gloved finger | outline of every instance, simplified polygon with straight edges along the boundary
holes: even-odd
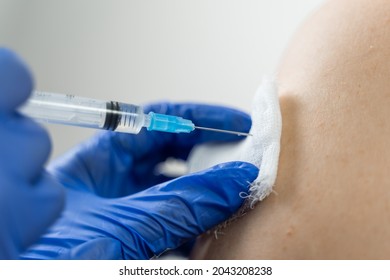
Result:
[[[50,154],[51,146],[50,139],[47,132],[39,125],[32,120],[15,112],[11,115],[5,116],[4,115],[0,116],[0,133],[1,137],[0,154],[0,167],[21,180],[25,180],[29,182],[35,179],[42,172],[44,164]]]
[[[186,160],[192,148],[197,144],[213,141],[236,141],[244,138],[235,135],[198,130],[187,134],[175,134],[151,131],[142,131],[138,136],[126,135],[115,135],[114,138],[118,143],[117,147],[127,153],[131,153],[134,159],[134,163],[131,171],[133,180],[139,185],[148,186],[162,182],[158,176],[150,176],[151,170],[154,170],[155,166],[170,157]],[[223,129],[249,132],[251,124],[251,119],[246,113],[230,108],[218,106],[191,104],[178,104],[160,103],[145,107],[146,111],[151,110],[158,113],[180,116],[184,118],[192,120],[196,125],[207,127],[213,127]]]
[[[20,253],[37,240],[58,217],[64,205],[64,197],[63,188],[46,173],[42,173],[40,177],[36,179],[35,184],[28,184],[12,176],[0,169],[0,180],[1,184],[0,193],[0,211],[1,215],[0,222],[0,259],[12,259],[17,258]]]
[[[119,199],[113,206],[112,217],[106,217],[122,225],[121,229],[128,232],[117,233],[122,236],[123,250],[126,258],[151,258],[150,254],[158,255],[168,249],[176,248],[184,242],[195,237],[228,218],[239,208],[243,201],[240,192],[247,192],[249,185],[258,175],[258,169],[252,164],[241,162],[233,162],[218,165],[210,169],[173,180],[156,186],[131,196]]]
[[[33,82],[32,77],[27,67],[20,59],[16,54],[9,50],[4,48],[0,48],[0,113],[9,113],[15,110],[17,106],[18,106],[26,100],[31,93],[33,86]]]

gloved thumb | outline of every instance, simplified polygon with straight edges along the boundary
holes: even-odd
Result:
[[[123,230],[130,234],[123,233],[127,240],[122,240],[124,257],[128,259],[150,258],[154,255],[158,255],[167,250],[176,248],[186,241],[195,237],[230,217],[241,205],[243,201],[241,193],[248,192],[249,183],[254,181],[258,174],[258,168],[251,164],[243,162],[231,162],[218,165],[207,170],[181,177],[153,187],[128,197],[118,199],[115,208],[116,221],[123,225]]]

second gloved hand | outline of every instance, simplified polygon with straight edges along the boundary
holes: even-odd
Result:
[[[247,191],[248,181],[254,180],[257,175],[257,168],[247,163],[234,162],[221,165],[202,172],[182,177],[150,188],[144,191],[122,198],[109,199],[100,197],[90,193],[73,190],[68,190],[67,198],[67,209],[63,216],[51,230],[41,240],[39,245],[31,249],[24,257],[33,258],[90,259],[148,259],[165,251],[177,247],[187,240],[193,238],[221,222],[235,212],[242,203],[239,193]]]
[[[239,140],[238,136],[198,131],[188,135],[183,135],[144,131],[137,135],[130,135],[115,133],[103,133],[81,145],[51,167],[49,172],[66,187],[66,207],[61,217],[37,243],[21,257],[26,258],[50,259],[54,258],[67,259],[147,259],[160,254],[168,249],[174,249],[226,219],[238,209],[242,203],[241,192],[247,192],[249,184],[258,176],[258,169],[249,163],[239,162],[226,163],[198,173],[188,175],[171,180],[153,173],[156,165],[169,157],[173,157],[185,160],[194,145],[209,141],[230,141]],[[250,119],[246,114],[226,108],[210,106],[189,104],[174,105],[168,104],[156,104],[151,109],[156,112],[181,116],[192,120],[198,125],[233,130],[248,131],[250,126]]]
[[[50,148],[50,142],[46,131],[30,119],[22,116],[16,111],[17,107],[27,99],[33,87],[32,76],[20,58],[11,51],[0,47],[0,259],[13,259],[18,258],[20,253],[37,240],[56,219],[62,210],[64,195],[61,185],[44,171],[44,164],[49,154]]]

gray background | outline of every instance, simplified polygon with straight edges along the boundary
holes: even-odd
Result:
[[[65,1],[47,0],[0,0],[0,45],[14,49],[26,60],[34,74],[36,89],[139,104],[157,100],[206,102],[232,106],[249,112],[253,95],[264,74],[273,73],[284,48],[297,26],[322,0],[141,0],[69,0]],[[53,143],[52,158],[57,156],[72,146],[93,134],[94,130],[52,125],[48,125]]]

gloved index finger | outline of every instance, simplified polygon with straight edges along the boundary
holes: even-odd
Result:
[[[118,232],[118,239],[122,240],[124,257],[128,259],[149,258],[151,253],[158,255],[167,249],[176,248],[184,242],[192,239],[228,218],[239,208],[244,199],[240,194],[248,191],[249,182],[251,182],[257,177],[259,170],[253,164],[242,162],[231,162],[218,165],[204,171],[177,178],[133,195],[116,200],[112,205],[116,210],[111,212],[118,216],[110,219],[122,225],[120,233]]]
[[[122,135],[118,136],[122,145],[131,152],[134,157],[139,158],[158,153],[160,157],[176,157],[186,159],[193,146],[201,143],[221,141],[221,142],[242,140],[244,137],[231,134],[199,130],[196,130],[190,133],[182,133],[178,134],[143,130],[136,136]],[[158,113],[179,116],[190,120],[197,126],[206,127],[243,132],[248,132],[251,126],[251,120],[249,115],[243,112],[227,107],[200,104],[186,103],[181,104],[161,103],[157,103],[145,107],[145,113],[151,111]]]
[[[13,110],[27,99],[31,92],[33,87],[33,82],[32,77],[27,67],[17,55],[11,51],[5,48],[0,48],[0,112],[12,112]]]

